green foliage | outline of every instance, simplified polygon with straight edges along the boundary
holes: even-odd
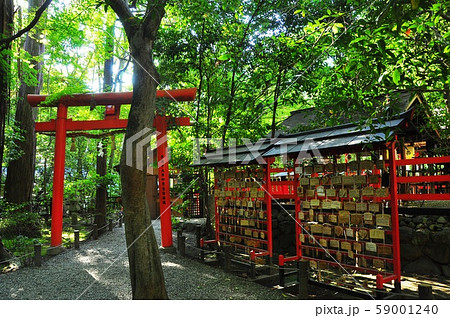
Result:
[[[42,226],[39,214],[34,212],[28,211],[30,210],[26,208],[26,204],[16,205],[2,202],[0,217],[0,236],[7,239],[13,238],[17,236],[24,236],[33,238],[37,238],[41,236],[40,229],[41,231]]]
[[[31,238],[21,235],[19,235],[11,239],[1,239],[6,249],[15,256],[19,258],[21,264],[26,266],[32,264],[32,256],[34,253],[34,245],[40,242],[36,239]]]
[[[23,134],[24,132],[12,119],[9,125],[5,127],[5,153],[4,151],[5,162],[9,162],[16,159],[20,157],[23,153],[21,147],[16,143],[24,140]]]

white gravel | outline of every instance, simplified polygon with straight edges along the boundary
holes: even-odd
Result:
[[[90,241],[82,243],[80,250],[70,249],[44,262],[41,267],[26,267],[13,272],[0,275],[0,299],[45,299],[49,300],[64,299],[131,299],[131,291],[128,268],[128,261],[125,246],[124,228],[116,228],[111,232],[105,232],[98,241]],[[280,291],[270,289],[231,274],[224,273],[221,269],[206,265],[195,260],[166,253],[160,253],[165,277],[166,287],[170,299],[287,299]],[[159,222],[155,222],[154,227],[158,240],[160,240],[160,229]]]

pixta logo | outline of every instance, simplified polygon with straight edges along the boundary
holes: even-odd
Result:
[[[136,168],[137,170],[144,171],[144,167],[149,173],[154,166],[153,153],[159,149],[159,155],[162,151],[162,158],[158,158],[157,165],[158,168],[168,162],[170,158],[167,143],[167,135],[157,131],[152,131],[152,129],[146,127],[126,140],[125,139],[126,163],[127,166]],[[163,146],[165,143],[166,147]]]

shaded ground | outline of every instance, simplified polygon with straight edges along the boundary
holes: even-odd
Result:
[[[44,262],[42,267],[26,267],[14,272],[0,275],[0,299],[131,299],[131,293],[128,269],[128,261],[125,247],[124,228],[115,228],[112,232],[108,232],[101,236],[99,240],[84,242],[79,250],[70,249],[57,256],[51,258]],[[277,277],[264,286],[252,282],[247,278],[244,271],[235,270],[233,274],[226,273],[219,267],[202,264],[198,261],[199,251],[196,247],[195,236],[193,232],[183,233],[186,237],[186,246],[187,258],[167,253],[161,253],[161,257],[169,299],[271,299],[275,300],[288,299],[295,299],[290,290],[280,290],[271,287],[277,285]],[[440,277],[417,277],[405,276],[402,283],[402,292],[417,296],[417,287],[419,283],[428,283],[432,285],[436,298],[449,299],[450,291],[450,282]],[[353,299],[354,297],[332,290],[311,286],[309,299]],[[159,222],[155,222],[154,227],[159,242],[160,230]],[[176,246],[176,236],[174,232],[174,246]]]

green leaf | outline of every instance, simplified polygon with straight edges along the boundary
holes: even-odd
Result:
[[[333,24],[332,29],[333,34],[337,34],[339,30],[337,26],[335,24],[334,26]]]
[[[397,69],[396,68],[392,74],[393,82],[397,85],[399,83],[401,75],[399,70]]]
[[[227,53],[225,54],[224,54],[218,57],[218,60],[223,61],[229,60],[231,58],[231,54]]]
[[[355,39],[350,42],[350,45],[354,43],[356,43],[366,39],[366,37],[359,37]]]

